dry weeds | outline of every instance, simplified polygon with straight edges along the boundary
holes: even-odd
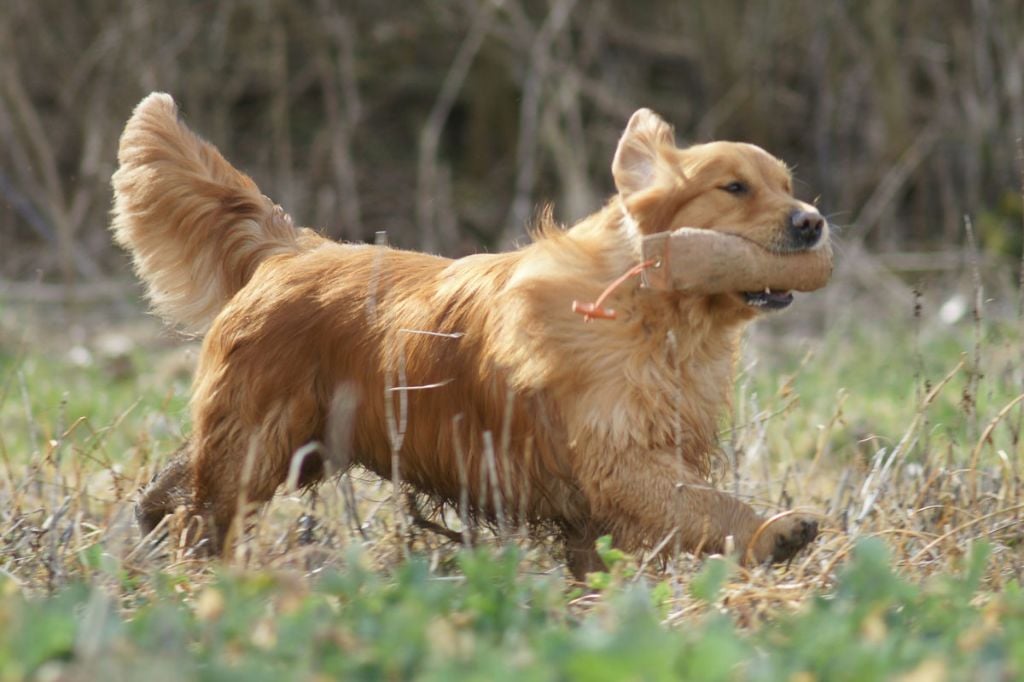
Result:
[[[822,537],[785,567],[735,568],[712,608],[726,610],[741,626],[753,626],[783,611],[798,609],[811,595],[828,592],[859,537],[883,538],[900,573],[916,581],[959,570],[971,541],[984,537],[994,548],[982,584],[994,592],[1021,575],[1021,515],[1024,510],[1019,472],[1021,411],[1019,342],[1012,324],[998,319],[1000,306],[946,325],[936,304],[896,321],[864,320],[865,307],[833,321],[836,330],[806,335],[829,302],[820,300],[804,313],[767,323],[748,340],[733,422],[723,430],[720,483],[770,514],[794,507],[821,511]],[[195,558],[180,542],[183,518],[171,517],[150,537],[141,539],[133,520],[133,497],[170,453],[179,435],[168,422],[180,418],[188,373],[180,367],[181,348],[156,332],[155,322],[125,327],[135,343],[151,348],[135,359],[136,385],[118,395],[140,391],[168,398],[116,405],[113,418],[97,424],[68,410],[69,396],[42,416],[34,407],[31,368],[35,362],[67,363],[67,333],[25,332],[13,314],[27,309],[15,304],[0,318],[4,348],[12,348],[0,386],[0,569],[17,588],[32,594],[50,593],[73,580],[103,585],[127,607],[151,592],[157,574],[178,576],[177,590],[193,594],[211,579],[217,564]],[[411,555],[427,557],[437,576],[452,574],[460,538],[483,546],[514,543],[523,549],[521,572],[565,574],[554,539],[532,536],[522,529],[463,531],[457,509],[433,519],[456,532],[434,533],[404,496],[393,495],[393,484],[356,469],[311,492],[283,492],[253,522],[239,540],[229,563],[235,569],[280,572],[305,581],[327,567],[344,567],[348,548],[357,544],[383,574]],[[703,561],[685,555],[665,565],[640,555],[614,564],[611,580],[665,582],[670,587],[666,623],[680,623],[710,608],[686,588]],[[894,354],[891,372],[904,380],[904,398],[879,374],[877,395],[841,387],[866,378],[850,376],[837,385],[824,378],[836,364],[856,366],[858,356],[871,357],[870,337],[843,340],[848,331],[870,329],[890,347],[873,349]],[[87,387],[99,401],[118,362],[96,349],[92,361],[104,367],[100,380]],[[84,323],[84,345],[95,348],[121,327]],[[926,356],[946,335],[975,345],[940,357]],[[573,610],[589,611],[602,602],[599,590],[572,600]],[[913,368],[891,344],[910,344],[914,337]],[[928,377],[928,369],[948,361],[941,374]],[[856,357],[839,363],[836,349]],[[109,316],[109,307],[101,306],[98,319]]]

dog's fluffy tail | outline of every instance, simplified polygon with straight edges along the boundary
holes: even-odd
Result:
[[[225,303],[245,285],[261,262],[273,255],[299,251],[306,240],[283,210],[262,194],[251,179],[231,166],[213,146],[198,137],[179,120],[175,103],[168,94],[152,93],[137,105],[121,136],[118,156],[119,168],[113,176],[114,202],[112,229],[117,242],[131,252],[136,272],[146,284],[154,309],[170,322],[180,324],[197,333],[205,330]]]

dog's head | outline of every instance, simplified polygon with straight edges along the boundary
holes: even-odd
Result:
[[[829,240],[828,224],[816,208],[793,197],[791,173],[782,162],[755,145],[730,142],[716,142],[680,149],[675,146],[672,128],[651,110],[642,109],[633,114],[619,142],[612,166],[613,175],[625,213],[623,224],[638,239],[644,235],[686,227],[706,229],[738,235],[776,253],[788,253],[823,248]],[[791,292],[766,290],[759,292],[735,292],[733,298],[737,303],[760,309],[782,309],[792,302]]]

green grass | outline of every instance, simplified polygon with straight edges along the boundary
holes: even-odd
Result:
[[[926,392],[963,363],[927,410],[928,433],[913,449],[910,459],[927,459],[932,449],[950,444],[972,446],[989,419],[1021,393],[1024,359],[1016,323],[1005,321],[982,321],[977,342],[974,327],[968,320],[957,325],[934,327],[918,339],[910,320],[864,322],[856,318],[844,320],[811,346],[779,351],[758,350],[759,361],[749,375],[749,386],[740,385],[740,403],[746,390],[760,396],[762,409],[772,414],[792,402],[780,417],[771,446],[783,459],[807,457],[818,447],[818,428],[835,414],[844,393],[846,397],[830,445],[833,456],[854,458],[894,444],[902,436]],[[1001,448],[1012,451],[1016,445],[1010,431],[1001,428],[992,434],[986,456]],[[976,389],[971,388],[973,372],[979,372]],[[975,344],[980,352],[980,365],[975,367]]]
[[[357,473],[312,495],[280,495],[258,520],[227,564],[193,560],[182,546],[141,544],[131,520],[132,495],[187,433],[188,372],[177,345],[152,325],[89,323],[77,339],[41,312],[27,329],[0,322],[0,679],[262,680],[266,679],[607,680],[633,679],[876,680],[916,674],[916,679],[1012,679],[1024,674],[1024,597],[1018,580],[1022,557],[1019,411],[992,420],[1020,391],[1022,376],[1017,322],[997,316],[945,326],[928,316],[878,320],[852,311],[821,335],[801,338],[799,313],[763,326],[747,339],[736,394],[736,423],[722,426],[726,457],[720,483],[769,513],[793,505],[822,512],[822,537],[788,566],[739,569],[731,559],[680,557],[664,566],[603,548],[611,570],[580,586],[567,579],[552,539],[513,532],[500,538],[485,533],[473,551],[409,527],[386,485]],[[133,342],[125,353],[104,354],[99,336],[126,334]],[[949,374],[949,382],[922,408],[923,395]],[[74,344],[89,350],[87,362],[68,352]],[[906,447],[885,463],[906,433]],[[350,484],[355,508],[343,500]]]
[[[107,358],[95,351],[78,361],[68,347],[49,339],[36,340],[30,335],[10,335],[0,337],[0,446],[9,458],[20,464],[33,455],[59,446],[80,456],[95,457],[107,463],[124,463],[137,449],[165,451],[180,440],[187,427],[187,408],[189,378],[181,372],[162,377],[147,376],[168,352],[135,347]]]
[[[181,596],[174,578],[160,577],[161,587],[126,620],[118,603],[104,588],[73,583],[48,599],[33,602],[6,588],[0,601],[0,680],[17,680],[39,671],[72,679],[133,679],[276,680],[285,679],[566,680],[790,680],[794,679],[879,680],[915,671],[957,679],[1014,679],[1024,672],[1024,593],[1015,581],[996,596],[979,590],[991,547],[976,543],[958,574],[916,585],[895,574],[881,541],[861,542],[831,596],[815,598],[799,613],[780,616],[771,626],[752,633],[739,631],[729,617],[717,612],[693,618],[679,629],[662,625],[668,606],[648,585],[617,581],[603,592],[601,607],[574,616],[562,580],[524,574],[519,550],[463,552],[458,557],[458,576],[438,576],[423,559],[414,559],[385,574],[369,569],[358,554],[349,555],[343,567],[309,581],[265,573],[221,574],[194,596]],[[730,563],[712,558],[692,582],[705,599],[717,604]]]

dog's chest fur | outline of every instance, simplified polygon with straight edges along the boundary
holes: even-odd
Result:
[[[557,283],[544,274],[555,269],[538,258],[512,279],[513,299],[521,302],[508,316],[500,338],[508,340],[500,347],[514,387],[545,390],[561,414],[572,459],[590,463],[607,457],[636,456],[653,451],[677,453],[699,472],[706,472],[709,453],[715,446],[718,423],[729,402],[741,320],[723,320],[708,308],[712,305],[705,299],[646,291],[631,282],[609,300],[618,313],[617,319],[588,321],[570,313],[564,290],[571,287],[596,297],[602,284],[612,279],[612,274],[626,270],[633,259],[630,251],[604,248],[609,257],[603,272],[585,272],[581,266],[578,282],[565,275],[573,270],[561,264]]]

